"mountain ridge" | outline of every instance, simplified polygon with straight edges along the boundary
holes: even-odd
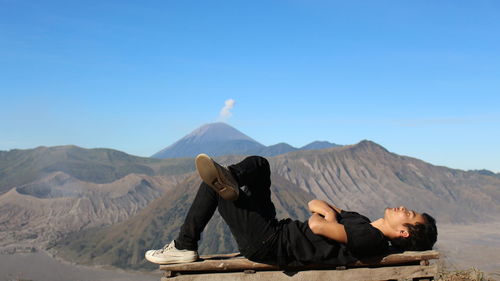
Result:
[[[466,171],[433,165],[412,157],[398,155],[371,141],[363,141],[355,145],[309,152],[294,152],[273,157],[270,162],[272,170],[303,189],[315,195],[321,199],[328,200],[342,208],[358,210],[374,220],[382,205],[388,207],[392,204],[402,204],[409,207],[428,211],[441,221],[460,223],[461,222],[496,220],[495,214],[500,213],[500,182],[498,178],[486,176]],[[465,205],[468,209],[461,208]]]
[[[283,142],[274,145],[266,146],[258,142],[226,123],[220,122],[203,125],[180,139],[171,145],[152,155],[151,157],[163,159],[168,158],[177,158],[194,157],[202,152],[213,156],[238,155],[252,155],[273,156],[286,153],[297,150],[305,150],[320,149],[339,146],[339,145],[325,141],[314,141],[302,147],[297,148]]]
[[[187,171],[194,171],[194,164],[191,159],[157,159],[135,156],[117,150],[101,148],[87,149],[72,145],[65,146],[41,147],[26,150],[17,149],[4,152],[0,156],[0,194],[4,193],[12,188],[30,183],[53,172],[61,171],[78,179],[85,181],[97,183],[110,183],[131,173],[166,176],[170,175],[181,174]]]

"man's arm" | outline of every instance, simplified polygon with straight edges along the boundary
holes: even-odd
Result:
[[[321,235],[330,239],[343,243],[347,243],[347,236],[344,225],[338,223],[335,216],[333,221],[327,221],[325,215],[325,218],[321,217],[318,213],[313,213],[309,219],[308,222],[309,227],[314,234]]]
[[[336,213],[340,214],[342,210],[322,200],[314,199],[315,200],[311,200],[308,204],[309,209],[312,213],[316,213],[324,217],[327,221],[331,221],[335,220],[336,222]]]

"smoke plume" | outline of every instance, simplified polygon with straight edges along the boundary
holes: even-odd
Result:
[[[235,100],[231,99],[229,99],[225,101],[225,106],[220,110],[218,121],[225,121],[232,115],[231,111],[234,106],[235,102]]]

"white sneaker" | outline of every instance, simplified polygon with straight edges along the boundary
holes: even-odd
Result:
[[[170,244],[166,244],[162,249],[154,250],[149,250],[145,253],[145,257],[148,261],[159,264],[166,264],[185,263],[192,262],[196,261],[199,257],[197,251],[185,250],[180,250],[175,247],[175,243],[173,240]]]

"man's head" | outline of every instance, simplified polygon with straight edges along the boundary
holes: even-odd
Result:
[[[431,250],[437,239],[437,229],[435,219],[426,213],[419,213],[402,206],[398,208],[386,208],[384,216],[384,220],[391,230],[388,236],[393,246],[401,250],[414,251]]]

